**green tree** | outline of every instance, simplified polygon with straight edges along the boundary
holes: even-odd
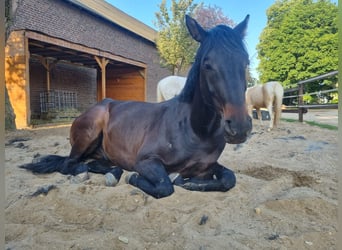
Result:
[[[328,0],[277,0],[267,11],[267,24],[260,36],[260,40],[257,46],[259,62],[258,70],[260,74],[260,80],[263,82],[273,80],[282,81],[284,88],[296,87],[296,83],[300,80],[309,78],[332,71],[337,69],[338,61],[337,53],[338,49],[337,24],[337,6]],[[331,81],[330,84],[335,84]]]
[[[193,0],[178,0],[180,1],[172,0],[171,3],[170,13],[166,5],[166,0],[163,0],[159,6],[160,12],[155,13],[157,20],[155,24],[158,30],[158,37],[156,41],[158,51],[162,60],[162,65],[169,67],[176,76],[186,67],[190,65],[194,57],[197,47],[196,43],[189,35],[184,22],[186,13],[192,15],[192,14],[197,5],[198,4],[193,4]]]

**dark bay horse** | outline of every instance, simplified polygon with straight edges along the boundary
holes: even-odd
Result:
[[[63,174],[76,175],[86,171],[104,174],[111,172],[118,181],[124,170],[130,171],[125,182],[137,187],[156,198],[161,198],[171,195],[174,191],[174,185],[178,185],[189,190],[204,191],[227,191],[236,185],[235,173],[227,168],[221,165],[217,161],[227,143],[236,144],[244,142],[247,138],[252,128],[252,122],[245,105],[246,77],[245,71],[249,61],[243,42],[249,15],[233,29],[222,25],[217,26],[208,31],[203,29],[195,20],[186,15],[186,25],[191,36],[200,43],[193,65],[187,77],[187,81],[181,93],[176,97],[164,102],[156,103],[121,101],[106,99],[95,105],[75,119],[70,129],[70,141],[72,148],[69,156],[48,155],[35,160],[31,163],[20,166],[35,173],[49,173],[57,171]]]

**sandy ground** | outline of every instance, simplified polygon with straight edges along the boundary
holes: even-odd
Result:
[[[219,161],[236,172],[237,184],[235,188],[225,193],[217,192],[206,193],[189,191],[176,187],[174,195],[158,200],[139,192],[133,187],[125,183],[123,177],[116,187],[106,187],[104,181],[104,176],[92,174],[89,180],[79,182],[72,178],[57,173],[37,176],[17,167],[20,164],[30,162],[35,155],[54,154],[67,155],[70,149],[68,138],[69,127],[27,130],[8,132],[6,136],[6,226],[6,249],[13,249],[132,249],[278,249],[337,249],[335,239],[337,228],[337,167],[338,159],[337,132],[298,123],[291,123],[282,121],[279,128],[270,132],[255,122],[253,134],[246,143],[239,145],[227,145]],[[33,195],[40,187],[54,187],[47,194]]]

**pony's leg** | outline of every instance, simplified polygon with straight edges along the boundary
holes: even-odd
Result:
[[[268,112],[269,112],[270,119],[269,128],[268,126],[268,131],[271,131],[273,128],[274,119],[273,114],[273,110],[272,101],[267,107]]]
[[[262,120],[262,114],[260,108],[258,108],[256,109],[259,122],[259,123],[261,127],[263,123]]]
[[[212,167],[212,172],[211,177],[206,179],[204,178],[200,178],[192,177],[194,178],[183,179],[180,175],[174,180],[174,184],[178,186],[182,187],[188,190],[197,191],[220,191],[225,192],[229,190],[235,186],[236,182],[236,178],[234,172],[227,168],[217,163]]]
[[[132,174],[127,175],[126,182],[142,190],[155,198],[162,198],[170,195],[174,192],[174,188],[172,182],[171,182],[167,173],[163,165],[159,160],[153,159],[148,159],[138,163],[133,169],[137,172],[130,173]]]

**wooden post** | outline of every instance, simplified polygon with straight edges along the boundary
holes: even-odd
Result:
[[[54,60],[50,62],[49,58],[39,57],[40,61],[46,70],[47,73],[46,77],[47,83],[47,91],[49,92],[51,87],[49,86],[51,86],[50,81],[50,73],[51,69],[55,66],[58,61],[59,60]]]
[[[303,114],[304,108],[302,107],[303,105],[303,99],[304,85],[302,82],[300,85],[299,83],[298,94],[298,108],[299,122],[303,122]]]
[[[50,79],[50,66],[49,61],[47,58],[45,61],[45,64],[42,64],[45,66],[47,74],[46,73],[47,87],[47,91],[49,92],[51,88]]]
[[[52,102],[50,94],[51,87],[50,74],[51,69],[55,66],[58,61],[58,60],[55,59],[51,61],[50,60],[49,58],[39,57],[40,61],[46,70],[46,74],[47,88],[47,101],[48,105],[47,107],[47,111],[50,112],[50,103]]]
[[[104,58],[105,57],[100,58],[96,56],[94,56],[98,64],[101,69],[101,87],[101,96],[103,100],[106,96],[106,67],[109,61],[108,59]]]

